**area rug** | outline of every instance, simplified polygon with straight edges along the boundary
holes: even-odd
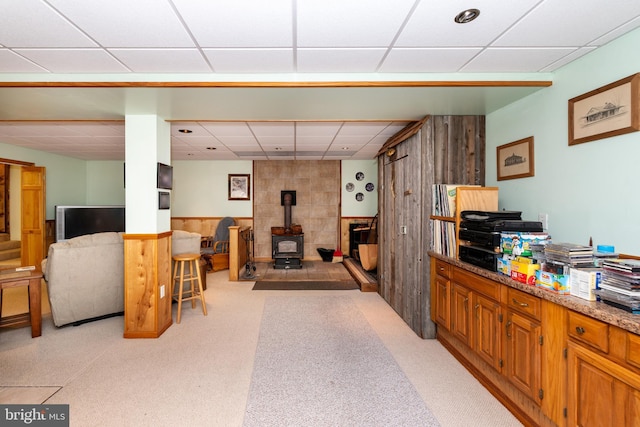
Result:
[[[341,280],[325,281],[313,280],[291,281],[262,280],[264,281],[257,281],[252,289],[253,290],[346,290],[359,289],[359,287],[355,281],[351,280]]]
[[[244,427],[261,426],[439,426],[438,422],[351,298],[347,296],[280,296],[266,298],[244,421]]]

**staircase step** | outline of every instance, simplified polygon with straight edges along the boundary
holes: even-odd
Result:
[[[2,242],[10,240],[10,235],[7,233],[0,233],[0,242]]]
[[[0,241],[0,251],[14,249],[18,248],[18,250],[21,246],[21,242],[19,241],[14,240],[11,240],[7,241]]]
[[[8,260],[12,259],[21,258],[21,250],[19,247],[17,248],[2,250],[0,250],[0,261]]]

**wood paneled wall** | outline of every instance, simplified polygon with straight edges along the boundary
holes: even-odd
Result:
[[[379,291],[381,295],[419,336],[426,338],[435,338],[435,326],[430,318],[430,261],[427,253],[431,238],[429,220],[432,204],[431,188],[433,184],[440,183],[484,185],[485,179],[484,155],[485,151],[485,116],[430,116],[419,131],[394,147],[396,151],[391,157],[381,153],[378,160],[379,194],[379,244],[380,250],[378,262],[380,272]]]

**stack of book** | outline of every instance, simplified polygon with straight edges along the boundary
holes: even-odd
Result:
[[[617,307],[635,314],[640,313],[640,260],[626,259],[612,259],[603,261],[603,266],[602,280],[600,284],[600,289],[595,292],[604,303]]]
[[[593,247],[570,243],[552,243],[545,246],[544,251],[544,256],[545,262],[562,265],[568,268],[563,274],[568,274],[568,269],[573,268],[583,268],[594,267],[594,262]]]

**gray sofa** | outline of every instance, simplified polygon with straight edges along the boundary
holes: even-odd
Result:
[[[42,270],[46,281],[53,320],[56,326],[61,326],[103,316],[124,312],[124,247],[122,233],[107,232],[80,236],[50,245],[47,258],[43,261]]]
[[[106,232],[80,236],[50,245],[47,258],[42,262],[42,269],[47,286],[53,321],[56,326],[78,323],[96,318],[122,313],[124,309],[124,245],[122,233]],[[176,230],[172,235],[172,255],[183,253],[200,253],[200,234]]]

